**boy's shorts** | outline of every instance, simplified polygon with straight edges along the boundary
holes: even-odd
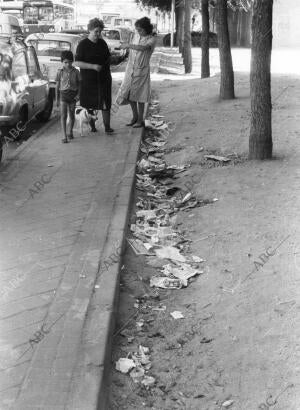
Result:
[[[74,103],[76,102],[75,98],[78,93],[77,91],[71,90],[62,90],[64,91],[60,91],[60,99],[61,101],[69,104]]]

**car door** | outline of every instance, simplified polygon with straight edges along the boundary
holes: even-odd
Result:
[[[33,47],[28,47],[26,54],[27,54],[28,73],[30,81],[30,87],[33,94],[34,104],[34,116],[39,112],[44,110],[47,101],[48,93],[48,81],[43,78],[38,62],[35,51]]]
[[[23,100],[27,101],[28,113],[28,119],[30,119],[34,110],[34,95],[32,87],[30,87],[30,80],[29,80],[27,64],[25,51],[23,49],[19,49],[13,56],[12,65],[12,75],[18,91],[23,94]]]

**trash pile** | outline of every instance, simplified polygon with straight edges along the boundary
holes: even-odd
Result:
[[[154,113],[158,108],[158,100],[150,106],[150,117],[146,122],[147,131],[145,140],[142,144],[141,149],[142,156],[137,165],[136,189],[144,194],[137,201],[136,221],[130,228],[134,239],[127,240],[137,255],[144,255],[165,261],[158,275],[151,278],[150,287],[169,289],[180,289],[188,286],[189,281],[194,277],[204,272],[200,267],[204,260],[196,256],[189,255],[190,240],[186,239],[176,224],[177,212],[186,211],[193,208],[215,202],[217,199],[210,200],[197,198],[194,193],[175,185],[178,174],[186,170],[189,165],[168,165],[164,159],[164,152],[167,139],[163,132],[170,126],[163,120],[163,116]]]
[[[120,358],[116,363],[116,370],[117,370],[125,374],[129,374],[133,381],[140,384],[148,389],[154,386],[156,381],[154,377],[147,375],[147,371],[149,371],[151,367],[151,363],[149,353],[149,348],[139,345],[138,352],[130,354],[125,358]]]
[[[169,124],[164,121],[163,116],[157,115],[158,103],[156,100],[150,107],[150,117],[145,123],[147,129],[145,139],[141,145],[141,157],[137,165],[136,184],[137,191],[141,193],[137,198],[136,209],[136,218],[130,227],[132,237],[126,239],[136,255],[143,255],[147,257],[147,263],[156,268],[157,273],[150,278],[149,289],[140,303],[150,298],[156,299],[160,292],[164,289],[172,290],[186,288],[196,277],[204,272],[202,266],[205,261],[200,257],[191,254],[190,248],[191,240],[185,237],[185,233],[181,231],[177,222],[178,213],[193,208],[215,202],[216,198],[211,200],[197,198],[192,192],[175,185],[179,174],[188,169],[189,165],[168,165],[164,159]],[[155,385],[155,379],[147,373],[151,367],[149,352],[149,348],[139,345],[138,352],[129,354],[116,362],[116,369],[125,374],[129,374],[135,383],[150,388]],[[166,306],[151,306],[146,303],[146,312],[153,311],[166,311]],[[125,330],[119,334],[128,338],[128,343],[132,342],[135,338],[132,333]],[[174,320],[183,319],[183,314],[179,311],[175,311],[170,314]],[[141,319],[135,323],[138,331],[143,331],[144,321]],[[140,309],[139,304],[133,306]],[[136,313],[143,313],[139,309]]]

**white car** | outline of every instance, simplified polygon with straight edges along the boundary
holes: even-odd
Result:
[[[1,36],[0,41],[1,62],[0,65],[0,160],[1,162],[2,146],[5,138],[14,140],[20,137],[25,130],[28,123],[35,117],[41,121],[48,121],[51,115],[53,104],[52,96],[50,92],[48,79],[44,77],[41,72],[36,53],[34,48],[26,45],[21,39],[12,39],[11,37]]]
[[[33,46],[35,48],[43,74],[50,80],[50,86],[54,94],[56,84],[55,80],[58,69],[62,67],[61,60],[61,52],[65,50],[69,50],[73,52],[75,58],[76,49],[79,43],[82,39],[82,35],[62,33],[36,33],[29,35],[26,39],[26,43]]]
[[[130,42],[131,36],[132,38],[133,31],[127,27],[116,27],[108,28],[110,27],[105,27],[102,32],[102,37],[106,42],[110,50],[112,56],[115,56],[121,59],[124,59],[128,53],[127,51],[120,48],[121,44]]]

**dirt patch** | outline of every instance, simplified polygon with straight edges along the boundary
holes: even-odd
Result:
[[[300,307],[298,287],[300,267],[299,258],[300,229],[298,225],[300,176],[298,162],[300,148],[299,137],[299,109],[300,79],[295,77],[279,76],[273,78],[273,99],[277,96],[273,119],[274,161],[247,161],[249,96],[248,75],[236,75],[236,100],[218,103],[218,78],[211,78],[200,83],[196,80],[172,83],[162,82],[155,85],[159,93],[161,113],[176,126],[168,139],[166,160],[170,164],[189,164],[187,171],[178,175],[176,185],[186,187],[205,198],[218,198],[216,203],[179,213],[177,222],[185,236],[190,240],[191,253],[205,259],[203,266],[204,273],[193,280],[187,288],[176,290],[159,290],[155,292],[149,288],[149,278],[157,272],[157,268],[148,264],[147,256],[136,256],[129,246],[126,251],[121,279],[118,328],[125,324],[127,335],[116,335],[112,360],[111,409],[177,409],[214,410],[226,408],[241,410],[298,410],[300,399],[298,356],[298,318]],[[132,382],[129,376],[117,372],[114,367],[117,360],[135,351],[140,344],[149,348],[152,367],[147,373],[156,379],[155,386],[148,389]],[[202,157],[207,154],[220,155],[236,154],[231,163],[217,164]],[[179,310],[185,318],[176,320],[169,314]],[[172,151],[172,147],[179,146],[185,149]],[[142,318],[144,324],[141,328],[137,324]]]

